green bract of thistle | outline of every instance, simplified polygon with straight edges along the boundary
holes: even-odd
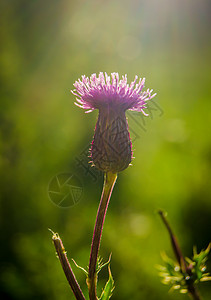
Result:
[[[197,284],[200,282],[210,281],[211,277],[209,273],[206,272],[206,260],[207,262],[209,251],[210,253],[211,244],[209,244],[207,249],[203,250],[198,254],[195,246],[193,249],[193,255],[192,259],[188,258],[185,259],[187,264],[187,268],[188,272],[183,271],[178,263],[170,258],[164,253],[162,254],[162,258],[165,264],[164,266],[157,266],[160,272],[159,274],[162,278],[161,282],[167,285],[171,285],[171,290],[178,290],[182,293],[188,293],[188,287],[192,284]]]

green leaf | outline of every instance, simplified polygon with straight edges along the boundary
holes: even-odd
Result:
[[[195,246],[193,250],[194,255],[193,258],[193,262],[195,263],[194,270],[197,277],[197,280],[201,280],[203,278],[203,274],[206,269],[205,263],[208,258],[208,256],[211,246],[211,244],[209,244],[207,248],[208,249],[203,250],[198,254],[197,255],[197,250]]]
[[[109,260],[105,263],[103,263],[103,259],[99,256],[97,260],[96,272],[97,274],[101,271],[103,267],[107,266],[110,262],[111,260],[111,258],[112,252],[109,257]]]
[[[111,273],[110,266],[109,264],[108,268],[109,274],[109,278],[107,282],[103,291],[99,300],[107,300],[111,298],[113,290],[114,290],[114,281]]]
[[[81,269],[86,275],[87,277],[88,275],[88,271],[86,270],[82,267],[77,264],[73,258],[72,260],[77,268]]]

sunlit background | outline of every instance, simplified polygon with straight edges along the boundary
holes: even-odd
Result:
[[[48,228],[60,233],[69,257],[74,258],[79,265],[87,267],[93,228],[102,187],[102,174],[89,167],[85,152],[92,139],[97,113],[86,114],[74,104],[74,97],[70,92],[74,82],[83,74],[89,76],[100,71],[111,72],[127,73],[130,82],[136,74],[146,78],[146,88],[152,88],[158,94],[151,106],[149,117],[144,119],[141,115],[129,113],[128,120],[132,138],[135,159],[133,165],[119,175],[113,194],[106,219],[100,253],[106,262],[112,251],[111,267],[116,286],[112,299],[155,300],[189,299],[187,295],[181,295],[177,292],[169,293],[169,287],[161,284],[156,265],[162,263],[160,253],[165,250],[169,256],[174,257],[168,235],[156,212],[159,207],[167,211],[169,220],[177,235],[184,255],[191,256],[193,245],[197,245],[198,250],[205,248],[211,240],[211,96],[211,76],[210,1],[206,0],[127,0],[86,0],[73,1],[63,0],[23,0],[15,1],[9,0],[0,2],[0,23],[1,49],[0,62],[1,96],[0,115],[1,129],[0,138],[1,196],[0,217],[1,231],[1,269],[0,274],[2,299],[44,299],[59,300],[74,299],[56,255]],[[64,173],[71,174],[79,179],[82,194],[78,203],[67,208],[56,205],[49,196],[49,185],[54,176]],[[85,275],[72,264],[75,273],[82,288],[87,295]],[[204,300],[210,299],[211,287],[210,282],[199,285]],[[107,279],[108,273],[106,269],[100,273],[98,295]]]

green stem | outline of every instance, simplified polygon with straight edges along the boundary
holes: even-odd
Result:
[[[96,290],[97,284],[97,277],[96,268],[98,255],[100,244],[102,234],[103,226],[109,202],[112,192],[114,186],[118,175],[111,172],[106,172],[104,178],[104,184],[100,203],[98,209],[95,225],[94,230],[92,241],[90,257],[89,266],[89,272],[87,280],[87,283],[89,291],[89,296],[90,300],[97,300],[97,294]]]

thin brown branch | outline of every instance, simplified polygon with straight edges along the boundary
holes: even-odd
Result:
[[[186,263],[183,255],[176,237],[173,232],[165,216],[165,213],[161,210],[160,209],[158,213],[160,214],[161,218],[169,233],[173,250],[174,250],[175,255],[180,266],[183,272],[187,272],[188,271]]]
[[[85,300],[85,298],[81,289],[79,285],[73,272],[69,262],[61,239],[57,233],[53,233],[52,239],[57,253],[59,259],[66,277],[71,288],[77,300]]]
[[[165,213],[161,210],[159,210],[158,213],[160,214],[161,218],[167,229],[169,233],[172,245],[175,255],[183,273],[184,274],[188,274],[191,276],[192,276],[192,272],[190,268],[189,269],[187,265],[185,259],[183,255],[176,237],[173,232],[166,218]],[[193,299],[194,300],[201,300],[198,290],[194,284],[195,283],[190,283],[188,286],[188,290],[189,294]]]

